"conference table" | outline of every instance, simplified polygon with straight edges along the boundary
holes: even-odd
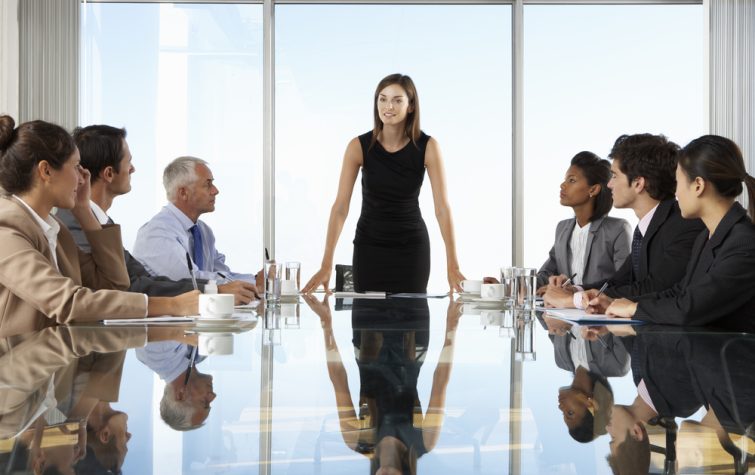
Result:
[[[578,326],[535,309],[512,309],[510,303],[451,298],[337,298],[320,294],[267,305],[251,306],[222,321],[167,322],[160,324],[110,325],[94,324],[53,327],[31,334],[5,337],[0,346],[0,473],[22,473],[43,458],[45,466],[85,473],[167,474],[339,474],[410,473],[435,474],[612,474],[606,457],[620,450],[622,436],[632,437],[632,423],[624,431],[627,409],[645,403],[637,387],[648,393],[658,415],[643,421],[650,473],[744,473],[754,453],[755,419],[755,335],[706,329],[640,325]],[[176,430],[163,421],[160,405],[168,391],[200,408],[190,414],[190,430]],[[125,423],[103,427],[102,411]],[[184,376],[193,359],[188,382]],[[87,401],[97,409],[88,414]]]

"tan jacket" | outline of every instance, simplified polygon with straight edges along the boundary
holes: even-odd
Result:
[[[119,225],[105,226],[102,230],[86,233],[92,248],[91,255],[79,251],[69,231],[62,225],[58,236],[57,251],[58,271],[53,262],[49,245],[41,228],[27,209],[12,197],[2,196],[0,200],[0,337],[38,330],[54,323],[87,322],[118,318],[146,317],[146,300],[143,294],[132,293],[108,289],[127,289],[130,283],[124,260]]]

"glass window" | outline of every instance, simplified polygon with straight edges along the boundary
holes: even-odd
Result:
[[[524,104],[525,109],[524,180],[525,265],[539,267],[546,259],[553,242],[557,221],[573,216],[572,209],[559,206],[559,187],[572,157],[581,150],[589,150],[606,159],[616,138],[623,134],[644,133],[663,134],[681,146],[705,132],[705,90],[703,10],[702,5],[684,6],[525,6],[524,15]],[[638,220],[630,210],[612,210],[611,215],[626,218],[633,227]]]
[[[422,130],[438,140],[443,156],[461,269],[469,279],[497,272],[498,265],[510,259],[511,101],[511,10],[509,6],[283,5],[276,7],[276,253],[302,261],[303,277],[307,279],[320,267],[330,209],[336,194],[340,168],[348,141],[372,129],[373,91],[382,77],[398,72],[412,76],[420,97]],[[419,203],[430,234],[432,267],[428,291],[447,291],[445,248],[434,213],[430,183],[426,175]],[[361,208],[361,177],[357,178],[352,197],[351,208],[336,249],[335,263],[352,264],[354,230]]]
[[[216,211],[202,216],[215,232],[218,249],[226,255],[226,261],[235,271],[254,273],[261,267],[262,221],[262,5],[192,4],[85,4],[82,9],[81,125],[104,124],[126,128],[136,171],[132,178],[132,192],[114,201],[110,214],[122,227],[124,247],[132,248],[138,228],[167,203],[162,182],[162,170],[174,158],[184,155],[196,156],[209,162],[219,189]]]

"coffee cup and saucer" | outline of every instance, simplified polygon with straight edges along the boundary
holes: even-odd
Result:
[[[468,280],[470,279],[461,281],[460,285],[462,289],[460,296],[462,298],[468,298],[477,297],[480,295],[481,287],[483,284],[483,280]]]
[[[234,324],[239,321],[239,317],[234,317],[234,310],[235,296],[232,294],[201,294],[199,297],[199,317],[194,321],[199,325],[223,325]]]

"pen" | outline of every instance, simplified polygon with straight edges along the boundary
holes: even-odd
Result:
[[[188,269],[190,273],[191,278],[194,290],[198,290],[198,287],[195,276],[193,271],[193,267],[192,262],[190,256],[188,252],[186,252],[186,256]]]
[[[601,287],[596,297],[595,298],[599,297],[605,291],[609,284],[608,282],[605,282]]]
[[[265,253],[265,257],[267,261],[268,260],[270,259],[268,249],[266,248],[264,249]]]
[[[565,281],[563,282],[561,286],[562,288],[571,283],[572,279],[578,274],[575,272]]]
[[[217,275],[224,279],[227,279],[226,275],[224,275],[224,274],[220,272],[216,272]]]

